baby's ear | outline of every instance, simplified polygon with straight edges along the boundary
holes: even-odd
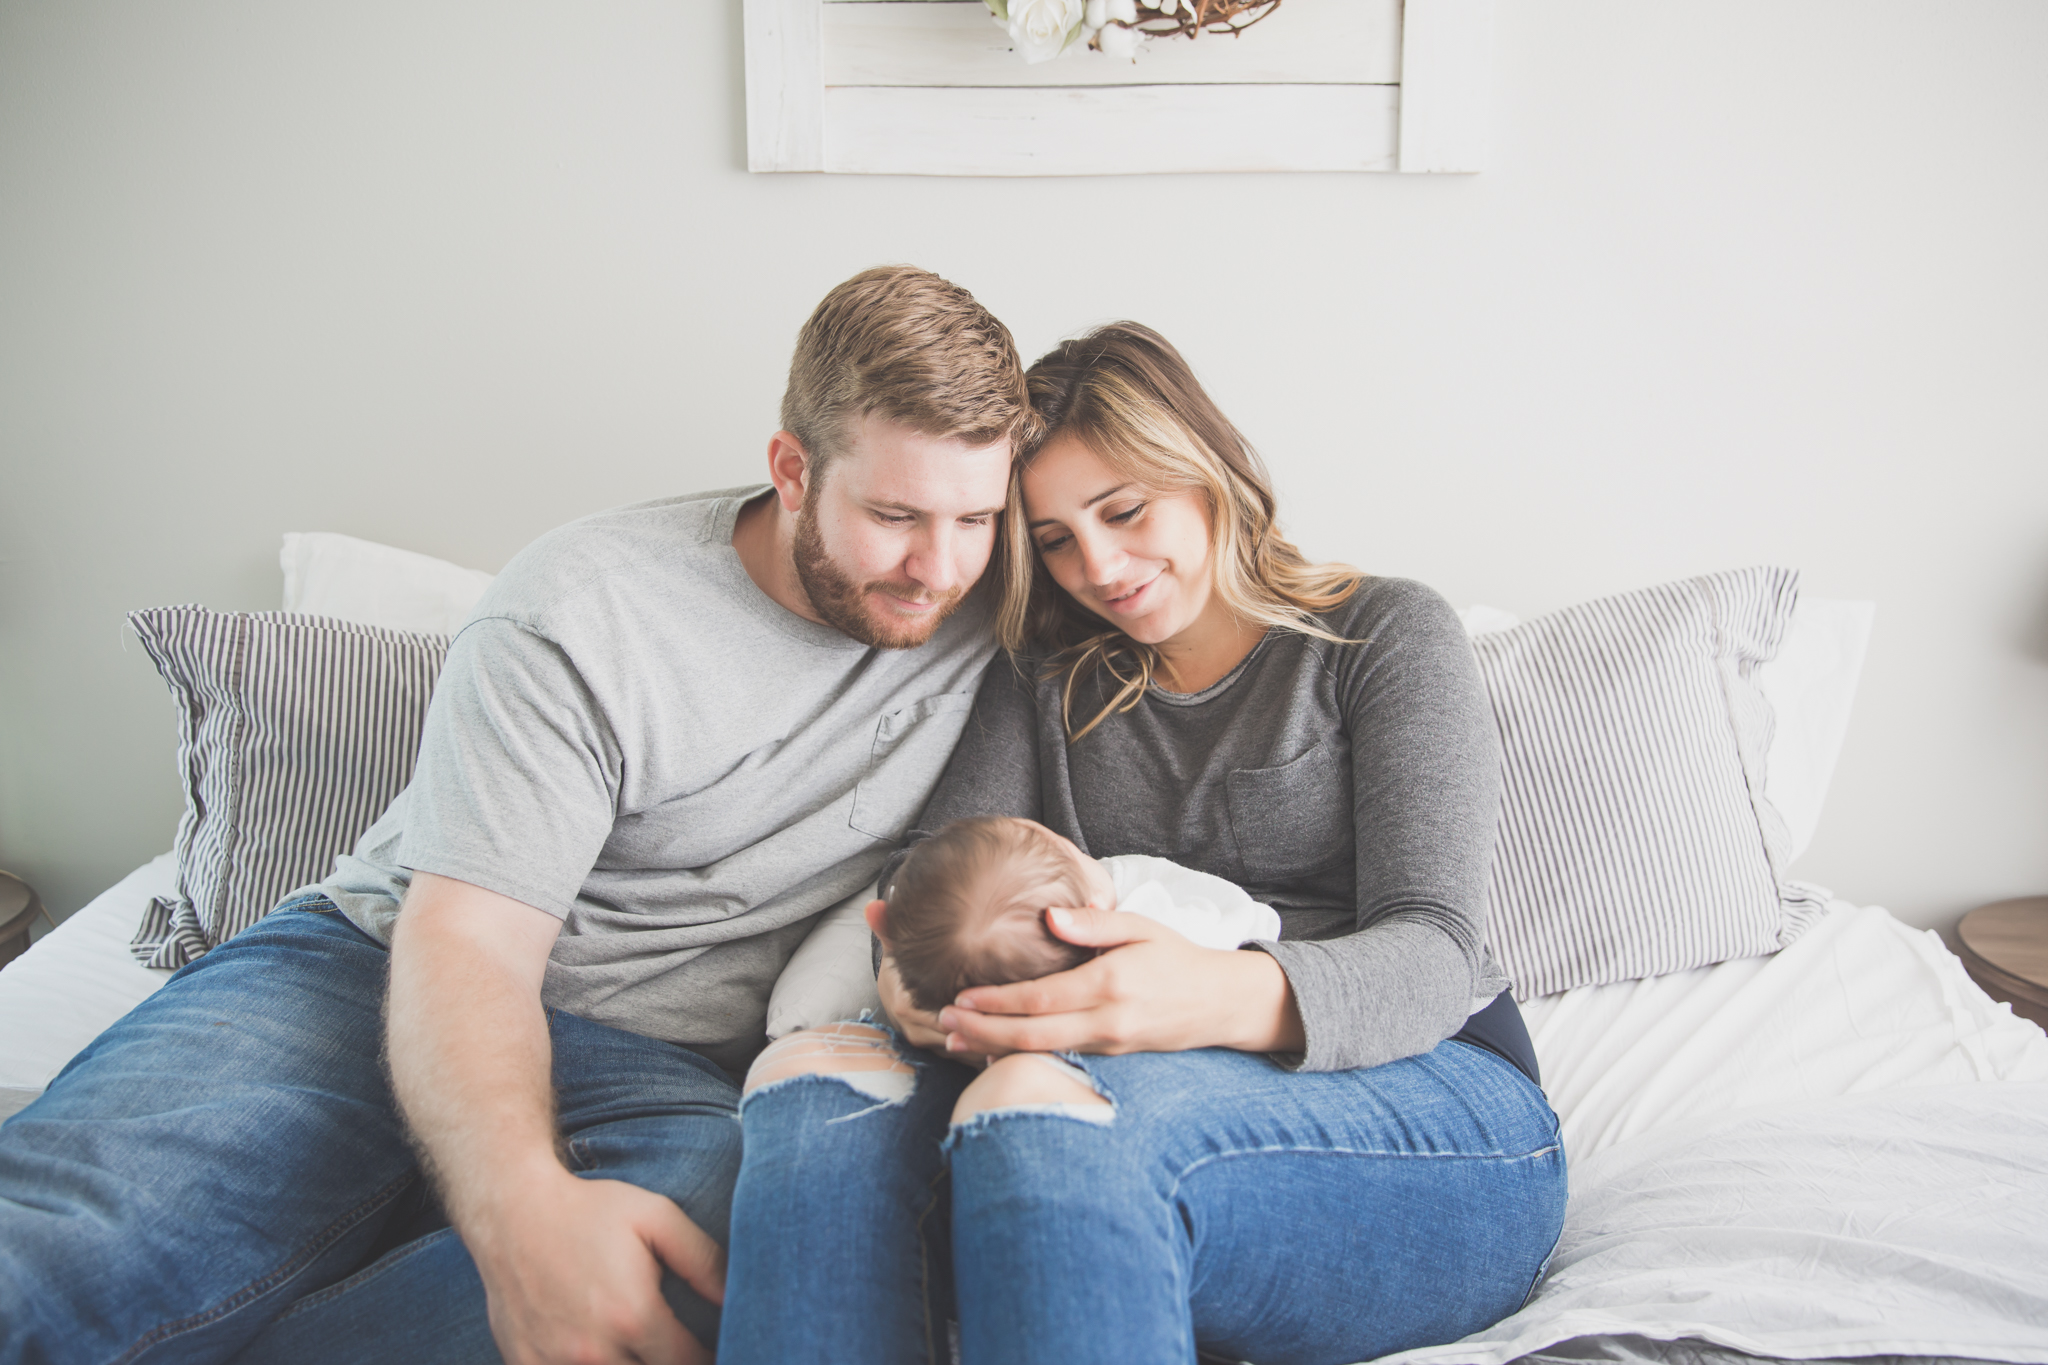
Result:
[[[872,899],[864,907],[864,917],[868,926],[877,939],[881,941],[885,952],[890,951],[886,935],[884,931],[887,902],[881,899]]]

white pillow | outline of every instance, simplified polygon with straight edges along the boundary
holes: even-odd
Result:
[[[1757,670],[1756,682],[1773,708],[1776,723],[1766,759],[1766,797],[1784,818],[1792,839],[1789,859],[1796,859],[1809,846],[1820,819],[1822,806],[1846,732],[1876,610],[1875,602],[1800,598],[1777,656]]]
[[[323,616],[412,633],[451,636],[457,632],[494,576],[429,556],[336,533],[286,532],[280,556],[285,581],[283,611]]]
[[[864,906],[878,895],[876,884],[871,884],[822,914],[785,967],[772,990],[767,1011],[766,1034],[771,1040],[800,1029],[860,1017],[865,1010],[881,1011],[874,977],[870,930],[864,916]]]
[[[1766,756],[1765,796],[1785,820],[1790,839],[1789,862],[1798,858],[1811,843],[1848,724],[1876,610],[1875,602],[1802,597],[1798,600],[1776,657],[1756,669],[1755,682],[1773,708],[1775,723]],[[1468,634],[1475,637],[1519,625],[1519,617],[1500,609],[1478,604],[1458,612]]]

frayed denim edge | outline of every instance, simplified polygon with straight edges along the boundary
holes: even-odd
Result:
[[[1110,1127],[1116,1122],[1117,1112],[1113,1104],[1052,1103],[1016,1105],[984,1110],[963,1121],[951,1124],[941,1148],[950,1154],[962,1139],[981,1134],[998,1123],[1017,1118],[1056,1118],[1079,1122],[1098,1127]]]

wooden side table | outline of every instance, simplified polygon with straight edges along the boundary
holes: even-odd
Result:
[[[2000,901],[1965,914],[1958,928],[1959,954],[1972,978],[1993,998],[2010,1004],[2015,1014],[2048,1028],[2048,895]]]
[[[30,929],[43,908],[34,890],[12,874],[0,872],[0,966],[11,961],[27,950],[30,942]]]

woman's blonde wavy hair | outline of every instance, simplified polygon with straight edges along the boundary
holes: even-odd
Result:
[[[1060,344],[1027,371],[1031,402],[1042,426],[1037,438],[1012,469],[1002,550],[1002,597],[997,620],[998,638],[1012,656],[1043,655],[1047,677],[1065,674],[1061,710],[1070,742],[1077,741],[1113,714],[1134,708],[1165,663],[1156,649],[1107,625],[1057,586],[1036,552],[1023,509],[1022,477],[1040,451],[1060,436],[1079,439],[1122,479],[1159,495],[1198,492],[1208,508],[1212,541],[1212,592],[1244,622],[1345,643],[1314,618],[1346,601],[1368,575],[1348,564],[1311,562],[1278,531],[1270,477],[1254,448],[1220,411],[1176,349],[1150,327],[1117,321]],[[1076,729],[1072,708],[1077,686],[1099,669],[1116,687],[1108,702]]]

